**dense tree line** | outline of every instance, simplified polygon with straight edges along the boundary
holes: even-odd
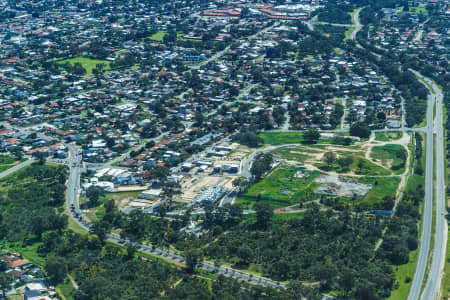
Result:
[[[347,24],[351,24],[351,18],[349,13],[352,11],[352,6],[346,4],[340,5],[333,1],[328,1],[325,7],[318,12],[318,20],[323,22],[334,23]]]
[[[5,238],[12,242],[21,242],[25,245],[30,244],[40,239],[42,234],[49,230],[59,230],[64,228],[67,224],[67,217],[59,213],[58,208],[64,203],[66,172],[65,167],[50,167],[45,165],[33,164],[32,166],[17,174],[9,177],[2,182],[2,185],[7,187],[0,196],[0,239]],[[23,181],[26,177],[27,181]]]
[[[109,299],[113,300],[150,299],[299,299],[299,291],[295,289],[279,290],[248,285],[221,276],[217,279],[211,281],[212,289],[208,285],[207,281],[187,273],[184,268],[176,268],[162,262],[145,259],[136,255],[136,248],[131,244],[125,248],[106,243],[96,236],[81,235],[67,228],[67,216],[63,214],[63,208],[65,189],[64,183],[67,176],[67,168],[35,164],[8,177],[0,182],[0,187],[8,192],[1,195],[0,210],[0,240],[18,247],[39,243],[38,254],[46,259],[46,263],[44,268],[53,285],[62,282],[70,272],[79,288],[73,290],[70,296],[77,300],[98,300]],[[131,215],[129,220],[137,220],[134,224],[130,221],[124,231],[134,234],[150,228],[147,224],[142,224],[143,214]],[[112,224],[119,222],[118,211],[113,209],[113,203],[109,203],[103,221]],[[230,210],[231,219],[222,224],[225,226],[236,225],[240,218],[240,211]],[[160,232],[167,232],[167,220],[159,219],[161,223]],[[2,275],[0,284],[2,288],[12,282]],[[156,227],[153,222],[152,227]]]
[[[391,266],[383,259],[371,260],[374,255],[375,243],[381,236],[385,220],[381,217],[358,215],[353,215],[347,210],[342,213],[334,213],[330,210],[325,212],[321,211],[317,205],[307,210],[303,219],[294,219],[287,221],[270,221],[270,215],[262,213],[266,210],[259,208],[261,217],[255,221],[244,222],[235,229],[220,236],[205,249],[205,255],[215,259],[224,259],[239,265],[247,266],[253,264],[262,265],[264,273],[275,279],[282,280],[319,281],[321,291],[340,290],[359,299],[376,299],[388,296],[394,282],[394,274]],[[262,222],[267,226],[261,226]]]

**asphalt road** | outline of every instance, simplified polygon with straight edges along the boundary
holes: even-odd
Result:
[[[218,52],[212,56],[208,58],[197,64],[190,66],[189,68],[193,70],[197,70],[208,63],[216,60],[223,56],[230,48],[230,45],[224,49]],[[272,29],[274,26],[279,24],[277,21],[275,24],[267,27],[250,36],[247,37],[248,40],[256,36],[264,33]]]
[[[31,158],[19,164],[0,173],[0,178],[6,177],[7,176],[11,174],[20,169],[29,165],[35,161],[33,158]]]
[[[354,26],[355,24],[355,29],[351,34],[351,40],[356,40],[356,36],[358,32],[362,29],[362,26],[359,20],[359,14],[362,8],[359,8],[353,16],[353,21],[352,19]]]
[[[434,133],[436,133],[436,228],[434,246],[431,268],[421,299],[428,300],[435,299],[439,293],[441,277],[441,273],[444,263],[446,240],[446,227],[444,214],[445,208],[444,158],[443,147],[442,101],[443,95],[437,86],[430,80],[424,77],[418,73],[414,72],[417,76],[431,85],[433,89],[429,89],[430,93],[428,100],[426,134],[426,166],[425,189],[425,201],[422,231],[420,245],[419,256],[414,277],[408,299],[413,300],[419,299],[424,280],[429,255],[432,230],[434,187],[433,174],[434,176]],[[436,101],[436,118],[434,121],[433,110]]]
[[[431,94],[428,98],[427,118],[426,135],[426,154],[425,189],[425,198],[422,229],[419,254],[416,270],[408,298],[410,300],[415,300],[419,298],[427,264],[430,245],[430,241],[432,225],[432,214],[433,192],[433,172],[434,166],[433,157],[434,153],[433,132],[433,116],[434,98]]]
[[[434,144],[433,133],[435,134],[436,140],[435,150],[436,156],[436,200],[435,204],[436,214],[436,221],[433,252],[432,257],[431,267],[428,278],[421,299],[426,300],[440,298],[440,287],[442,271],[444,266],[445,260],[446,241],[447,231],[445,215],[445,183],[444,164],[445,166],[444,153],[443,114],[442,110],[443,102],[443,94],[437,85],[432,81],[416,72],[413,72],[423,81],[427,82],[432,88],[427,87],[430,92],[430,96],[431,100],[429,104],[436,102],[436,114],[433,123],[433,106],[429,106],[431,117],[427,116],[427,163],[428,165],[428,153],[431,152],[431,164],[433,164],[433,152],[428,149]],[[431,209],[424,217],[424,224],[429,223],[430,229],[427,235],[422,234],[422,239],[421,243],[429,244],[431,238],[432,206],[430,203]],[[414,286],[414,280],[409,299],[418,299],[417,289],[421,288],[423,283],[423,279]],[[427,183],[427,187],[433,190],[434,186],[432,173],[428,173],[432,175],[426,176]],[[417,266],[416,273],[418,269],[425,270],[427,261],[419,261]],[[426,198],[432,204],[433,198],[430,199]],[[431,141],[428,137],[431,136]]]
[[[67,184],[68,191],[66,200],[70,217],[81,227],[88,231],[90,230],[90,225],[88,219],[84,216],[79,208],[78,195],[80,186],[81,158],[80,151],[74,146],[69,144],[68,146],[70,154],[69,156],[70,168],[69,178]],[[221,266],[215,266],[214,264],[207,262],[200,262],[197,267],[204,270],[224,275],[224,276],[247,282],[251,284],[267,287],[280,288],[285,288],[285,285],[275,281],[265,278],[248,274],[234,269]],[[135,244],[138,249],[143,252],[180,262],[185,263],[186,261],[184,257],[174,252],[144,244]],[[107,234],[107,241],[122,244],[134,243],[131,241],[122,239],[118,236],[113,234]]]
[[[415,300],[419,299],[427,265],[430,246],[433,212],[433,199],[434,183],[433,179],[434,171],[434,132],[436,136],[436,229],[434,247],[430,272],[421,299],[426,300],[433,300],[439,297],[442,271],[445,261],[445,252],[447,232],[447,226],[445,218],[445,196],[443,130],[442,106],[443,102],[443,95],[439,88],[430,80],[415,72],[418,77],[427,82],[432,86],[428,100],[427,119],[427,126],[423,128],[414,129],[414,131],[423,131],[427,133],[426,146],[426,168],[425,191],[425,203],[419,256],[415,274],[408,298],[410,300]],[[360,9],[353,15],[353,21],[355,28],[351,35],[351,39],[356,41],[356,35],[362,28],[359,18]],[[437,104],[436,117],[433,123],[433,109],[435,100]],[[404,129],[405,123],[403,114],[401,131],[408,131],[412,129]],[[362,46],[357,43],[358,48]],[[250,166],[251,161],[246,164]],[[391,131],[400,131],[395,129]],[[311,29],[311,22],[309,26]]]

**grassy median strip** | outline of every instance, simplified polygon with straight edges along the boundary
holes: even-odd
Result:
[[[435,173],[436,167],[436,148],[437,142],[436,137],[433,133],[434,152],[433,159],[433,190],[432,213],[432,225],[431,232],[430,245],[427,262],[424,278],[421,289],[421,294],[422,294],[426,286],[431,268],[435,238],[436,228],[436,209],[435,211],[436,203],[436,171]]]

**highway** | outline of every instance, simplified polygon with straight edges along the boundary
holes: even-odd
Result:
[[[425,196],[424,203],[423,220],[419,254],[418,260],[414,277],[408,298],[408,300],[415,300],[419,299],[422,285],[424,279],[430,247],[430,243],[432,224],[432,219],[433,215],[432,211],[433,205],[434,184],[433,177],[434,163],[433,159],[434,155],[433,127],[433,110],[435,98],[431,93],[428,98],[427,111],[426,117],[427,121],[426,130],[426,157],[425,180]]]
[[[445,202],[446,198],[445,193],[444,149],[443,118],[442,114],[443,96],[442,92],[435,83],[417,72],[413,71],[420,80],[429,84],[425,86],[429,89],[430,94],[428,98],[426,120],[427,118],[427,127],[412,129],[415,131],[421,131],[426,133],[426,162],[425,193],[423,219],[419,255],[414,277],[409,294],[408,300],[415,300],[419,299],[428,300],[433,300],[440,297],[440,288],[443,268],[445,263],[445,258],[447,231],[448,230],[445,215]],[[422,295],[421,293],[425,278],[425,272],[427,268],[432,232],[434,190],[435,186],[436,188],[436,223],[434,241],[434,246],[430,271]],[[356,40],[356,35],[362,28],[359,18],[360,8],[354,13],[352,21],[355,26],[355,30],[351,34],[351,40],[355,41],[358,47],[363,48]],[[402,129],[393,131],[411,131],[405,127],[404,99],[402,99]],[[434,154],[436,150],[436,173],[434,173]],[[433,115],[434,105],[436,102],[436,116]],[[436,186],[434,185],[434,174],[436,175]],[[434,145],[434,134],[436,137],[436,145]],[[307,25],[312,28],[311,22]],[[378,57],[381,55],[373,53]]]
[[[433,215],[433,189],[436,187],[436,196],[435,209],[436,222],[431,266],[428,278],[422,295],[420,299],[426,300],[435,299],[440,297],[440,290],[441,276],[445,261],[446,240],[447,234],[447,226],[445,216],[445,180],[444,165],[445,167],[444,152],[443,115],[442,114],[443,96],[442,92],[434,82],[416,72],[414,72],[419,79],[428,83],[427,87],[430,92],[428,104],[427,119],[427,146],[426,153],[427,157],[425,203],[423,226],[419,259],[416,269],[416,273],[413,282],[408,299],[414,300],[419,298],[424,279],[424,274],[427,266],[431,236],[431,227]],[[436,154],[436,186],[433,181],[433,159],[434,151]],[[433,117],[433,111],[434,103],[436,103],[436,115]],[[434,133],[436,137],[436,145],[434,145]]]

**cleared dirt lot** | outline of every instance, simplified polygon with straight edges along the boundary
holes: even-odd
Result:
[[[178,196],[174,200],[178,202],[187,203],[191,202],[202,192],[211,187],[216,186],[223,177],[219,176],[204,176],[197,179],[192,179],[195,181],[188,183],[188,187]]]

